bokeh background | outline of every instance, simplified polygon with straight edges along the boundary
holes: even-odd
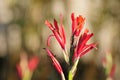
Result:
[[[90,53],[81,58],[81,60],[78,67],[78,71],[75,77],[75,80],[106,80],[104,69],[102,66],[102,59],[105,55],[108,50],[112,53],[113,61],[116,65],[116,71],[115,73],[114,80],[119,80],[120,78],[120,25],[120,0],[0,0],[0,80],[19,80],[18,77],[16,68],[16,64],[19,62],[20,58],[20,54],[24,53],[31,57],[35,55],[39,57],[40,61],[38,66],[33,75],[32,80],[60,80],[59,76],[52,65],[46,53],[46,52],[42,49],[46,47],[46,43],[47,37],[52,33],[44,23],[46,19],[51,21],[52,22],[54,18],[58,21],[59,21],[59,17],[61,13],[62,14],[64,18],[63,23],[65,28],[65,32],[67,36],[67,47],[69,51],[69,47],[71,32],[71,13],[74,12],[76,16],[81,15],[85,17],[86,18],[85,27],[89,28],[92,33],[93,31],[94,35],[94,36],[91,41],[93,42],[93,41],[98,43],[98,50],[94,50],[90,52]],[[62,52],[59,45],[56,40],[55,41],[52,37],[50,49],[52,50],[62,64],[65,66],[64,64]]]

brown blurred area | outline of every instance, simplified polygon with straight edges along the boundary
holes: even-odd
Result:
[[[101,62],[103,56],[105,56],[105,52],[106,50],[110,50],[113,56],[114,63],[117,65],[116,70],[114,78],[114,80],[119,80],[120,78],[120,62],[119,64],[120,56],[120,0],[0,0],[0,80],[19,80],[17,73],[16,66],[16,65],[19,61],[20,58],[20,54],[25,53],[30,57],[34,56],[35,55],[39,57],[40,61],[38,66],[33,75],[32,80],[60,80],[60,77],[54,69],[45,51],[42,49],[46,47],[47,36],[48,37],[51,33],[49,29],[48,29],[44,23],[45,20],[49,20],[52,22],[54,18],[59,22],[59,15],[62,14],[64,18],[63,23],[65,28],[65,32],[67,36],[67,47],[69,51],[70,36],[71,30],[71,19],[70,17],[72,12],[74,12],[76,16],[81,15],[85,17],[86,18],[85,27],[89,28],[92,33],[93,31],[94,35],[94,36],[91,41],[93,42],[93,41],[98,43],[98,50],[94,50],[90,52],[90,54],[85,55],[80,61],[78,68],[78,70],[74,80],[105,80],[106,77]],[[59,45],[56,40],[55,41],[52,37],[50,48],[60,61],[63,66],[64,70],[66,74],[66,65],[64,64],[62,52]]]

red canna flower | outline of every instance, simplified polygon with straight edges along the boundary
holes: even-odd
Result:
[[[93,33],[89,34],[88,32],[89,32],[87,28],[82,35],[80,37],[77,45],[76,46],[73,58],[74,59],[81,57],[91,50],[96,47],[96,43],[87,44],[88,40],[93,36]]]
[[[60,26],[58,26],[58,24],[56,20],[54,18],[54,27],[47,19],[45,22],[46,25],[50,28],[53,33],[53,35],[50,35],[48,39],[47,44],[49,47],[49,41],[51,37],[51,36],[55,36],[55,37],[62,48],[63,49],[65,49],[66,39],[66,38],[63,26],[62,21],[62,16],[61,19]]]
[[[80,14],[80,16],[75,18],[74,15],[74,13],[71,14],[72,24],[72,34],[76,36],[79,36],[80,33],[83,28],[83,23],[84,25],[85,18],[83,18]]]
[[[48,55],[52,61],[54,66],[60,75],[62,75],[63,74],[63,70],[62,70],[61,66],[57,60],[53,55],[53,54],[50,50],[46,48],[47,49],[45,49],[48,54]]]
[[[36,57],[33,57],[28,61],[27,55],[23,54],[24,55],[21,55],[20,59],[20,63],[16,65],[19,77],[22,78],[24,78],[22,77],[26,74],[27,70],[30,70],[28,71],[33,72],[36,68],[39,62],[39,58],[35,56]]]
[[[73,80],[73,78],[77,69],[77,67],[80,57],[81,57],[91,50],[96,47],[96,43],[87,44],[88,40],[93,36],[93,33],[87,33],[90,31],[87,29],[85,29],[85,32],[83,28],[84,28],[83,23],[84,25],[85,17],[84,19],[81,15],[77,17],[74,17],[74,13],[71,14],[72,26],[72,34],[71,39],[70,50],[70,54],[68,54],[65,47],[66,43],[66,38],[63,27],[62,22],[62,18],[60,24],[60,25],[59,27],[56,20],[54,20],[54,26],[48,21],[46,19],[45,23],[50,29],[53,33],[53,34],[48,37],[47,41],[47,45],[49,46],[49,42],[52,36],[54,36],[55,37],[62,48],[63,49],[65,61],[68,63],[69,67],[68,78],[69,80]],[[62,68],[61,67],[61,66],[57,60],[53,55],[53,54],[49,49],[45,48],[45,49],[48,54],[48,55],[52,61],[52,62],[54,66],[58,72],[60,75],[61,73],[62,79],[62,80],[66,80],[65,79]]]

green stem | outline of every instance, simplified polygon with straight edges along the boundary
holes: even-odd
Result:
[[[22,80],[31,80],[32,74],[32,72],[28,71],[27,70],[23,76]]]
[[[69,71],[68,78],[68,80],[73,80],[73,75],[71,71]]]
[[[69,72],[68,76],[68,80],[73,80],[73,78],[77,69],[78,61],[79,63],[79,59],[78,57],[70,71]]]
[[[77,69],[78,61],[79,63],[79,59],[78,57],[70,71],[72,72],[73,76],[74,76]]]

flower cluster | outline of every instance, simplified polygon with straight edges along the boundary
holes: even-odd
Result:
[[[50,44],[50,40],[52,36],[55,37],[55,38],[60,45],[63,50],[63,52],[64,58],[66,62],[69,66],[70,67],[68,77],[69,80],[73,80],[73,78],[77,69],[77,67],[80,57],[81,57],[94,48],[96,48],[96,43],[91,43],[89,44],[87,43],[89,40],[93,35],[93,33],[89,33],[89,30],[88,29],[84,27],[85,17],[84,19],[81,15],[77,17],[74,16],[74,13],[71,14],[72,25],[72,29],[71,27],[72,31],[71,38],[70,48],[70,52],[68,55],[66,48],[66,38],[65,33],[62,22],[63,19],[61,15],[60,18],[60,24],[59,26],[57,22],[54,18],[54,23],[52,24],[47,20],[46,19],[45,23],[49,28],[52,32],[53,34],[48,37],[47,43],[48,47]],[[62,79],[63,80],[65,80],[64,74],[61,66],[51,51],[47,48],[45,48],[45,49],[53,63],[53,64],[60,75],[61,75]]]

